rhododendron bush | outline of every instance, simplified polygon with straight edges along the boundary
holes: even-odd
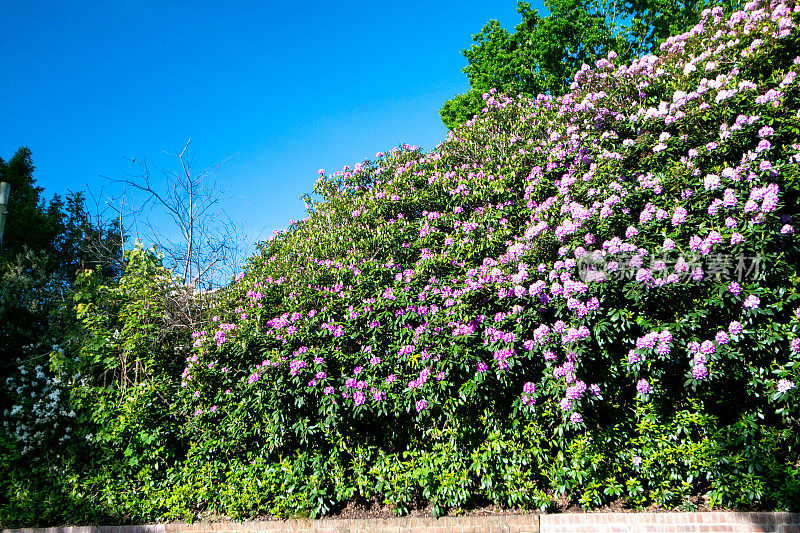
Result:
[[[576,72],[571,92],[561,97],[525,98],[486,93],[484,110],[428,153],[408,144],[332,174],[321,170],[307,217],[274,236],[219,296],[210,320],[194,332],[173,409],[183,413],[188,451],[167,484],[148,493],[154,514],[172,516],[207,509],[231,516],[327,514],[352,501],[388,505],[400,513],[428,505],[436,515],[486,503],[539,510],[570,502],[592,509],[620,499],[637,508],[649,505],[800,509],[800,331],[798,190],[800,186],[799,8],[792,2],[750,3],[726,18],[719,8],[702,12],[700,25],[663,43],[660,54],[620,65],[613,54]]]
[[[485,93],[485,110],[427,154],[409,145],[331,174],[321,170],[309,216],[271,239],[229,290],[214,322],[195,334],[194,348],[181,378],[186,408],[196,432],[196,452],[258,473],[288,460],[309,489],[296,500],[316,513],[352,498],[378,499],[402,511],[419,502],[429,502],[437,513],[481,501],[541,508],[564,496],[592,508],[621,496],[640,506],[652,501],[671,506],[701,494],[709,504],[797,506],[800,483],[797,463],[800,299],[798,293],[797,197],[800,159],[797,12],[792,3],[752,3],[726,20],[719,9],[704,11],[700,25],[663,43],[661,56],[644,56],[630,65],[615,64],[615,54],[577,72],[569,95],[531,100]],[[275,499],[287,487],[273,487]]]

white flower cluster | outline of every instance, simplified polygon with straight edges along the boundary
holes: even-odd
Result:
[[[5,387],[10,397],[14,399],[14,404],[3,412],[3,428],[22,445],[22,454],[34,458],[49,452],[59,453],[59,446],[70,440],[75,412],[69,409],[68,400],[62,380],[57,377],[50,376],[40,364],[31,369],[23,365],[18,367],[18,375],[6,378]]]

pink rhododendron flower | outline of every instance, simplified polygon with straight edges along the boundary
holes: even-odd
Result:
[[[716,347],[713,342],[709,340],[706,340],[701,343],[700,348],[700,353],[707,355],[715,353]]]
[[[687,211],[685,208],[679,206],[674,210],[673,215],[671,221],[673,226],[677,226],[684,223],[686,221]]]
[[[710,174],[704,177],[704,188],[707,190],[712,190],[717,189],[720,185],[720,177],[714,174]]]
[[[695,380],[703,380],[708,377],[708,372],[707,367],[703,364],[694,364],[692,371],[692,375]]]
[[[792,339],[790,347],[792,352],[800,352],[800,337]]]
[[[760,304],[760,299],[755,295],[750,294],[743,303],[744,308],[753,309],[758,308]]]

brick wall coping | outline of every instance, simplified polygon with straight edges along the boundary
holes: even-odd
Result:
[[[743,512],[655,513],[591,513],[569,514],[549,514],[540,516],[540,533],[710,533],[759,532],[782,533],[800,533],[800,513],[766,512],[757,513]]]
[[[800,513],[758,513],[736,512],[672,513],[636,513],[568,513],[564,514],[471,516],[434,518],[402,517],[379,519],[335,519],[231,522],[174,523],[130,526],[91,526],[3,530],[4,533],[265,533],[278,531],[296,533],[495,533],[715,533],[761,532],[778,533],[800,533]]]
[[[303,533],[485,533],[539,533],[539,516],[534,514],[518,515],[500,515],[491,516],[467,516],[434,518],[430,517],[400,517],[376,519],[339,519],[252,521],[239,522],[175,523],[134,526],[94,526],[3,530],[3,533],[259,533],[280,532]]]

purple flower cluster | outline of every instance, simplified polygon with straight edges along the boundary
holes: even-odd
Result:
[[[633,375],[659,368],[684,344],[691,357],[691,377],[700,382],[743,338],[744,326],[771,297],[752,281],[719,279],[691,259],[750,247],[779,235],[786,247],[794,237],[791,220],[780,220],[785,135],[767,123],[796,90],[795,65],[775,75],[783,80],[777,89],[743,78],[738,63],[760,57],[795,28],[782,3],[769,12],[753,3],[727,21],[708,13],[697,27],[663,43],[664,57],[644,56],[630,65],[615,65],[611,56],[576,73],[571,93],[558,97],[508,98],[491,91],[485,95],[486,111],[450,133],[447,140],[427,155],[409,145],[327,176],[321,170],[318,185],[325,202],[305,222],[269,242],[251,273],[235,278],[239,297],[221,324],[193,334],[195,359],[188,361],[181,382],[190,390],[201,387],[196,377],[216,373],[216,355],[233,349],[235,338],[254,336],[273,353],[269,360],[225,374],[222,385],[254,384],[270,370],[277,378],[304,376],[305,392],[341,406],[411,405],[420,413],[437,404],[447,385],[468,379],[481,386],[537,369],[545,383],[538,395],[555,394],[565,420],[579,425],[600,392],[584,360],[588,351],[629,349],[627,360]],[[628,293],[654,302],[678,298],[685,288],[720,292],[742,305],[725,311],[732,320],[726,332],[715,318],[708,319],[712,339],[681,338],[687,328],[658,321],[628,337],[607,324],[610,313],[626,310]],[[659,394],[659,375],[649,374],[635,383],[638,395]],[[709,136],[691,135],[696,120],[718,120]],[[583,278],[578,265],[604,260],[608,269]],[[538,396],[532,380],[523,385],[522,405],[532,407]],[[505,129],[496,127],[498,118],[513,111],[517,119]],[[653,89],[665,80],[679,87],[662,96]],[[659,170],[673,168],[683,182],[676,186]],[[671,268],[665,256],[670,253],[682,254]],[[791,350],[800,352],[800,339],[791,340]],[[716,113],[736,105],[742,112]],[[744,145],[742,157],[727,157]],[[709,53],[688,51],[700,45]]]

